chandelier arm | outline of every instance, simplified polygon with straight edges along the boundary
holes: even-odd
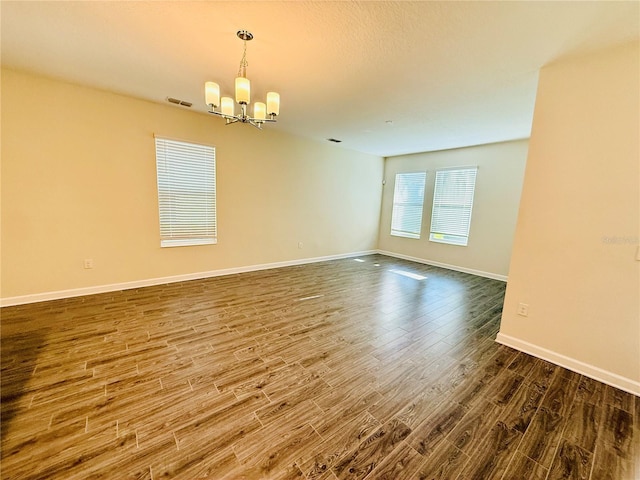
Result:
[[[237,122],[239,119],[239,117],[234,115],[233,116],[225,114],[221,112],[218,112],[214,110],[208,110],[207,113],[215,115],[223,118],[229,120],[235,119]]]
[[[269,119],[267,118],[263,119],[259,119],[251,117],[247,117],[247,120],[250,121],[258,123],[268,123],[266,122],[272,123],[276,123],[276,120],[274,119]]]
[[[260,119],[252,117],[245,115],[236,115],[230,116],[214,110],[208,110],[207,113],[215,115],[223,118],[227,120],[227,124],[240,122],[241,123],[259,124],[268,123],[275,123],[278,121],[274,118],[270,118]]]

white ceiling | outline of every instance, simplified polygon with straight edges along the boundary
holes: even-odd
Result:
[[[218,81],[224,94],[231,94],[242,51],[242,42],[234,35],[238,29],[248,29],[256,36],[248,45],[248,77],[252,82],[252,100],[264,99],[269,89],[281,93],[281,114],[277,124],[265,126],[264,136],[273,128],[324,141],[331,137],[343,140],[342,147],[383,156],[450,148],[529,137],[539,67],[559,59],[639,38],[640,2],[514,2],[260,1],[145,1],[50,2],[2,0],[1,7],[2,64],[6,66],[163,103],[169,96],[192,102],[193,108],[205,112],[203,85],[206,80]],[[40,92],[45,109],[46,92]]]

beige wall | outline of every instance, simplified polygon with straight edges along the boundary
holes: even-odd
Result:
[[[501,278],[507,276],[527,153],[528,140],[522,140],[457,149],[390,157],[385,160],[385,187],[383,193],[379,239],[379,249],[398,255],[424,260],[429,263],[450,265],[459,269]],[[479,165],[477,177],[469,240],[467,247],[437,243],[428,241],[436,169],[446,167]],[[399,172],[426,171],[427,175],[421,239],[410,239],[390,235],[395,174]]]
[[[640,263],[635,259],[640,229],[640,162],[639,123],[640,53],[637,43],[562,62],[541,69],[531,139],[499,340],[519,347],[640,394]],[[530,305],[527,319],[515,314],[519,302]]]
[[[384,159],[281,133],[276,126],[267,126],[263,132],[244,125],[225,126],[222,120],[169,105],[157,104],[3,69],[2,76],[2,298],[263,264],[351,253],[376,249]],[[161,249],[159,243],[155,163],[154,134],[217,146],[218,245]],[[92,258],[96,267],[90,271],[83,268],[83,259]]]

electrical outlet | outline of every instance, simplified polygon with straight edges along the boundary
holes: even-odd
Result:
[[[517,314],[521,316],[526,317],[528,316],[528,311],[529,305],[524,303],[519,303],[518,306],[517,310]]]
[[[302,249],[303,247],[303,242],[298,242],[298,249]]]
[[[93,259],[85,259],[84,262],[84,268],[86,269],[90,269],[94,268],[94,266]]]

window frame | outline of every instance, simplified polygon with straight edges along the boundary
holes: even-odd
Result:
[[[414,171],[412,172],[399,172],[395,174],[394,181],[394,188],[392,206],[390,235],[392,236],[416,239],[421,239],[422,223],[424,212],[424,201],[426,190],[427,171]],[[420,202],[401,201],[400,197],[402,193],[398,191],[399,185],[403,183],[403,178],[407,181],[406,186],[411,189],[410,181],[416,182],[418,176],[422,176],[422,187],[418,186],[418,195],[421,187]],[[412,225],[404,220],[405,215],[409,218],[414,216],[413,230],[402,229]],[[418,212],[411,213],[410,209],[418,207]],[[408,191],[406,196],[411,196],[412,192]],[[399,220],[397,214],[401,217]],[[417,217],[417,222],[414,221]]]
[[[161,248],[217,244],[216,160],[215,146],[156,135],[154,135],[155,143],[157,192],[158,198],[158,218]]]
[[[456,167],[443,168],[436,170],[429,237],[428,241],[459,246],[468,246],[477,178],[478,166],[462,166]],[[447,191],[443,193],[439,188],[445,188],[448,175],[468,172],[469,177],[455,200],[456,192]],[[461,217],[451,219],[452,215],[445,212],[446,208],[457,209],[464,212]]]

